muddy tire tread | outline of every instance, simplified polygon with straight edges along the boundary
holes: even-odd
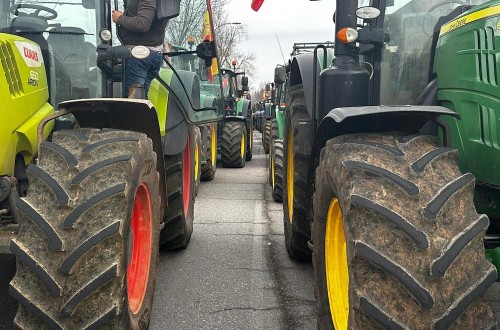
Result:
[[[274,179],[274,185],[272,195],[274,202],[283,202],[283,178],[284,168],[283,144],[283,140],[279,139],[275,139],[273,143],[274,165],[275,170]]]
[[[159,176],[155,169],[156,159],[151,140],[143,134],[134,132],[81,129],[55,132],[52,142],[41,143],[39,163],[32,166],[28,173],[31,184],[29,194],[16,202],[20,227],[18,235],[11,242],[11,250],[17,257],[17,272],[10,284],[9,291],[21,303],[14,323],[21,328],[33,329],[47,326],[55,329],[109,327],[127,327],[140,320],[130,318],[126,301],[126,272],[129,219],[134,202],[135,190],[142,181],[149,187],[153,213],[153,247],[158,245],[160,218],[157,210],[160,202],[158,187]],[[151,314],[146,310],[151,308],[158,254],[153,251],[148,289],[143,307],[138,313],[138,318]],[[130,157],[130,162],[106,163],[102,161],[121,154]],[[111,194],[100,194],[110,187],[127,187]],[[111,149],[97,147],[84,149],[90,145],[101,142]],[[77,176],[83,172],[87,173],[77,184],[73,184]],[[64,222],[71,215],[71,226],[64,226]],[[69,271],[59,271],[65,262]],[[142,322],[149,323],[149,315]],[[144,163],[152,164],[147,170]],[[124,135],[132,138],[123,141]],[[103,316],[101,310],[108,310]]]
[[[458,168],[457,153],[448,149],[440,149],[437,138],[422,135],[401,138],[390,135],[358,134],[331,139],[322,151],[316,174],[316,191],[314,195],[314,217],[313,226],[315,285],[319,329],[333,329],[326,285],[324,254],[325,221],[330,201],[337,196],[343,213],[347,244],[347,257],[349,262],[350,303],[349,328],[434,329],[463,329],[467,328],[488,329],[494,321],[493,315],[486,302],[485,292],[497,277],[496,269],[484,257],[483,240],[489,221],[485,215],[478,215],[473,204],[474,178],[469,174],[462,175]],[[433,208],[436,217],[430,220],[423,209],[434,200],[439,200],[439,207]],[[424,158],[426,164],[420,172],[413,169],[412,165]],[[386,145],[385,150],[400,149],[401,153],[380,153],[380,144]],[[361,163],[366,166],[349,166]],[[418,190],[410,189],[411,185],[416,186]]]
[[[229,121],[231,122],[227,122],[223,125],[221,141],[221,157],[222,165],[227,168],[243,168],[245,165],[246,158],[241,156],[241,138],[243,134],[246,138],[246,133],[245,124],[241,122],[233,122]]]

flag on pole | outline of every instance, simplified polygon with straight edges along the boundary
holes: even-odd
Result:
[[[204,20],[202,34],[202,42],[207,41],[214,41],[214,34],[212,24],[212,13],[211,4],[208,0],[208,7],[204,15]],[[213,76],[219,73],[218,70],[218,65],[217,58],[213,58],[211,66],[207,68],[208,72],[208,77],[210,82],[213,82]]]

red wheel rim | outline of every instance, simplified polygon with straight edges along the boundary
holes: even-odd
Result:
[[[184,215],[187,216],[188,211],[189,207],[189,203],[191,198],[191,156],[190,139],[188,135],[188,137],[186,145],[183,156],[183,166],[182,170],[183,182],[182,186],[183,190],[183,195]]]
[[[137,188],[131,220],[131,228],[133,235],[132,250],[129,265],[127,271],[127,292],[130,311],[134,314],[140,311],[146,294],[149,277],[152,248],[152,214],[149,189],[144,182]]]

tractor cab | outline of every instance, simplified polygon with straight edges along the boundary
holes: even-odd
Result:
[[[249,90],[248,83],[248,77],[246,77],[244,72],[236,72],[234,70],[227,68],[222,68],[221,71],[222,83],[225,102],[226,115],[238,115],[239,112],[237,108],[237,104],[247,95]],[[239,82],[242,84],[240,89]],[[237,78],[241,75],[241,79]]]
[[[433,70],[436,46],[441,26],[469,9],[473,6],[485,2],[478,0],[460,1],[420,0],[401,0],[387,1],[386,6],[372,7],[374,2],[365,0],[360,0],[357,5],[358,26],[364,26],[355,32],[356,36],[354,41],[360,44],[359,53],[371,77],[369,103],[375,105],[421,104],[423,99],[419,98],[426,87],[435,77]],[[369,8],[374,8],[380,11],[378,16],[370,17]],[[346,39],[344,46],[354,42]]]
[[[49,102],[54,106],[68,100],[108,97],[122,97],[123,61],[128,57],[146,57],[150,50],[143,46],[135,47],[136,51],[120,44],[116,31],[116,26],[111,20],[110,13],[114,10],[126,10],[127,1],[71,0],[62,2],[49,0],[0,0],[0,33],[12,34],[26,38],[36,43],[43,55],[37,60],[45,66],[49,92]],[[201,6],[197,15],[182,15],[187,7],[181,5],[177,13],[163,17],[169,20],[165,37],[167,43],[178,44],[174,49],[165,49],[165,63],[156,86],[154,93],[171,93],[184,107],[185,116],[189,122],[213,121],[220,117],[218,107],[200,107],[199,93],[192,93],[199,90],[199,81],[203,80],[216,55],[213,37],[202,41],[203,28],[203,20],[208,9],[208,4]],[[190,36],[197,36],[188,41],[188,36],[180,36],[178,27],[183,24],[191,27]],[[155,94],[149,98],[156,107],[167,107],[157,101],[162,98]],[[209,67],[197,65],[200,60],[199,56],[203,57]],[[215,97],[220,99],[222,94],[221,87],[219,92],[215,92]],[[203,119],[195,113],[205,111]],[[194,39],[200,40],[199,47],[194,45]],[[183,75],[182,71],[195,73],[193,75]],[[158,88],[158,84],[170,86],[168,88]]]
[[[17,43],[18,48],[22,47],[24,58],[44,64],[49,85],[50,103],[54,105],[66,100],[85,98],[98,97],[102,95],[102,86],[103,78],[97,67],[97,46],[100,42],[98,32],[104,27],[103,20],[98,17],[103,8],[96,8],[96,1],[71,0],[62,2],[53,1],[3,0],[0,3],[0,32],[21,36],[38,44],[42,54],[41,58],[30,58],[35,54]]]

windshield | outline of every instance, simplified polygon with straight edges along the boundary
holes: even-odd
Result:
[[[439,18],[448,14],[457,7],[461,5],[485,2],[480,0],[470,1],[415,0],[394,0],[392,5],[387,6],[384,27],[389,39],[382,50],[381,77],[380,84],[381,88],[380,103],[385,105],[406,104],[415,104],[419,95],[429,82],[432,38],[435,26]],[[361,1],[365,6],[367,1]]]
[[[62,1],[12,0],[0,0],[0,28],[2,32],[15,33],[38,43],[42,51],[47,72],[51,103],[55,105],[64,100],[94,97],[100,97],[101,76],[96,66],[97,57],[96,48],[98,37],[96,33],[101,27],[97,26],[96,11],[100,11],[100,0],[66,0]]]

